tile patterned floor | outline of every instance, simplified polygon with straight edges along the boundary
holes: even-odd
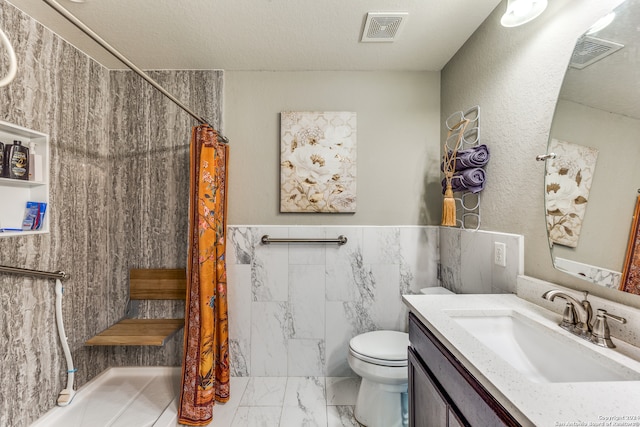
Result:
[[[361,425],[352,417],[360,379],[349,377],[232,377],[231,382],[231,400],[224,404],[217,404],[214,408],[214,418],[211,427],[357,427]]]

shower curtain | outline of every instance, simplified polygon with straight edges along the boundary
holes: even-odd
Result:
[[[214,401],[225,402],[229,400],[229,363],[225,251],[226,215],[226,192],[228,157],[228,145],[218,142],[217,131],[206,125],[193,127],[190,150],[189,249],[187,271],[187,292],[184,337],[184,355],[182,369],[182,381],[179,412],[179,422],[188,425],[207,425],[212,419]]]

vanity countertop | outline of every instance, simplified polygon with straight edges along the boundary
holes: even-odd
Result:
[[[594,352],[619,363],[640,374],[640,349],[613,338],[616,348],[612,349],[599,347],[573,335],[557,326],[562,316],[510,294],[483,294],[479,295],[404,295],[403,300],[409,308],[489,391],[524,426],[640,426],[640,406],[637,401],[640,394],[640,381],[578,382],[551,383],[534,382],[515,369],[455,322],[447,312],[463,310],[481,311],[486,310],[509,310],[520,313]]]

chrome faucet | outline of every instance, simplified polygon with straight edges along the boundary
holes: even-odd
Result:
[[[551,290],[544,293],[542,297],[548,300],[552,301],[557,297],[567,300],[562,322],[560,326],[569,331],[587,340],[591,340],[592,332],[591,324],[592,312],[591,306],[587,298],[589,293],[584,291],[584,300],[580,301],[569,295],[559,290]]]
[[[608,313],[604,310],[598,308],[596,319],[592,329],[591,322],[593,313],[589,301],[587,300],[588,292],[584,291],[584,300],[580,301],[569,295],[559,290],[551,290],[544,293],[542,297],[548,300],[552,301],[557,297],[565,299],[567,301],[560,326],[572,333],[603,347],[614,348],[615,346],[610,338],[610,332],[607,322],[607,318],[611,319],[623,324],[626,323],[626,319]]]

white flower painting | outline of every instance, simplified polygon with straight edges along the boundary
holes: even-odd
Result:
[[[281,212],[306,212],[351,213],[356,211],[356,112],[281,112]]]
[[[547,162],[547,168],[545,180],[545,207],[547,215],[547,224],[550,240],[554,243],[570,247],[577,247],[581,229],[588,201],[598,153],[597,149],[591,148],[568,142],[552,139],[548,151],[556,154],[555,158]]]

